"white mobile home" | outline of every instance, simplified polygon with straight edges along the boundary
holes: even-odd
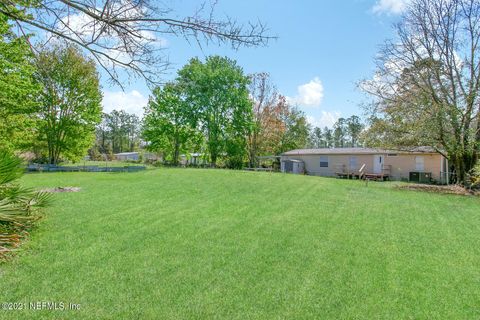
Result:
[[[123,152],[125,153],[120,153],[114,154],[116,160],[123,161],[135,161],[139,160],[139,153],[137,152]]]
[[[295,160],[303,162],[305,173],[310,175],[329,176],[347,176],[358,177],[361,175],[369,175],[373,177],[398,180],[409,180],[420,181],[425,179],[438,181],[442,181],[448,174],[448,162],[442,155],[427,147],[420,147],[407,151],[397,151],[368,148],[340,148],[306,149],[293,150],[282,154],[281,160],[282,166],[282,172],[287,172],[285,164],[290,161]]]

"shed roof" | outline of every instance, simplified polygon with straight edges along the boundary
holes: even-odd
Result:
[[[429,147],[416,147],[409,150],[390,150],[375,148],[331,148],[309,149],[298,149],[289,151],[281,154],[285,156],[302,155],[332,155],[339,154],[337,155],[354,154],[375,154],[386,153],[407,154],[414,153],[412,154],[427,153],[437,153],[433,148]]]
[[[122,152],[124,153],[119,153],[113,154],[116,156],[122,156],[135,155],[139,155],[139,152]]]

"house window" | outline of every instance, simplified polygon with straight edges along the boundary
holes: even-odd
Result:
[[[349,159],[349,168],[352,170],[356,170],[357,168],[358,163],[357,158],[356,156],[351,156]]]
[[[320,156],[320,166],[321,168],[326,167],[330,166],[329,165],[328,160],[328,156]]]
[[[415,159],[415,170],[418,171],[424,171],[424,157],[422,156],[416,156]]]

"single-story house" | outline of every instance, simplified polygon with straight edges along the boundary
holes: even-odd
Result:
[[[125,153],[120,153],[114,154],[116,160],[123,161],[138,161],[139,159],[139,152],[123,152]]]
[[[333,148],[311,149],[299,149],[286,152],[281,155],[281,172],[293,172],[290,170],[292,160],[304,162],[304,173],[311,175],[326,176],[350,176],[355,177],[368,176],[377,178],[399,180],[411,180],[415,181],[432,180],[443,182],[448,175],[448,162],[446,158],[434,150],[428,147],[418,147],[408,151],[398,151],[369,148]]]

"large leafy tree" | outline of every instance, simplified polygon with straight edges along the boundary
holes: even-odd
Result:
[[[397,36],[394,40],[386,42],[377,60],[377,71],[374,78],[363,82],[361,87],[375,98],[368,111],[372,111],[372,123],[366,140],[370,143],[389,147],[406,149],[422,145],[431,146],[446,156],[455,168],[459,183],[465,183],[468,172],[479,158],[480,147],[480,0],[411,0],[401,21],[396,27]]]
[[[249,98],[248,89],[249,79],[235,61],[224,57],[216,56],[209,56],[204,63],[197,58],[193,59],[179,71],[178,82],[184,91],[193,123],[204,134],[211,164],[215,166],[220,155],[227,154],[230,161],[230,166],[239,166],[246,154],[246,138],[252,129],[252,102]]]
[[[304,113],[295,107],[290,106],[283,95],[278,102],[278,114],[281,125],[283,128],[280,140],[276,148],[275,154],[279,154],[294,149],[304,148],[308,145],[309,135],[311,129]]]
[[[0,14],[0,149],[15,150],[28,148],[31,144],[34,135],[35,113],[37,111],[38,105],[36,98],[39,92],[40,87],[35,81],[33,75],[35,68],[33,61],[33,56],[29,47],[28,38],[24,36],[20,37],[14,35],[11,31],[7,21],[6,17]]]
[[[258,156],[267,154],[272,151],[267,149],[269,145],[275,145],[277,141],[272,141],[275,137],[275,132],[278,122],[273,119],[275,108],[278,102],[279,96],[275,87],[270,80],[270,74],[262,72],[250,75],[251,81],[249,87],[250,96],[252,100],[253,108],[253,127],[247,139],[249,166],[254,167],[258,166]]]
[[[37,56],[37,79],[44,85],[40,96],[41,108],[39,115],[39,140],[48,159],[49,163],[58,163],[61,158],[75,160],[84,155],[95,139],[95,127],[101,120],[101,95],[98,76],[94,62],[84,57],[78,48],[71,46],[57,46],[42,52]]]
[[[143,136],[149,144],[148,148],[152,150],[164,152],[172,161],[173,165],[178,165],[180,153],[187,150],[188,143],[194,141],[198,134],[192,126],[191,112],[188,108],[188,104],[185,101],[181,89],[177,83],[168,83],[162,88],[158,87],[153,90],[152,95],[145,110],[143,129]]]

